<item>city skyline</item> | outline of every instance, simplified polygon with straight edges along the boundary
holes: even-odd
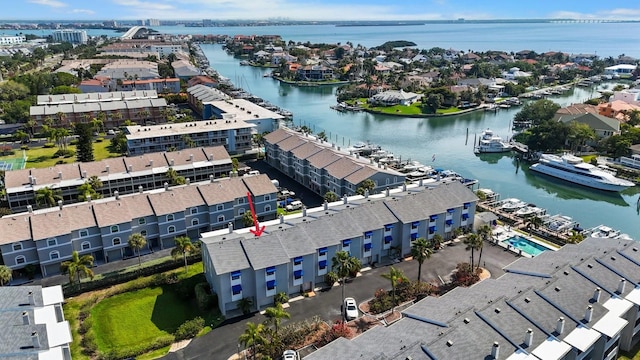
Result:
[[[158,0],[154,1],[134,0],[104,0],[100,2],[89,3],[82,0],[27,0],[23,2],[15,2],[1,20],[131,20],[136,19],[191,20],[213,19],[218,20],[264,20],[272,18],[295,20],[316,20],[320,21],[343,20],[448,20],[461,18],[473,20],[502,19],[551,19],[555,18],[568,19],[635,20],[640,19],[640,7],[631,5],[628,1],[614,0],[608,2],[586,1],[562,1],[541,0],[534,3],[506,1],[479,2],[472,0],[410,0],[400,3],[396,3],[380,0],[328,0],[321,2],[313,2],[298,0],[249,0],[242,2],[223,0]]]

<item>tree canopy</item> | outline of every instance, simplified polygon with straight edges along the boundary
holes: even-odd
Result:
[[[545,121],[551,120],[560,108],[560,105],[546,99],[542,99],[534,102],[530,102],[525,104],[520,112],[515,115],[514,120],[516,122],[523,122],[530,121],[534,125],[538,125]]]

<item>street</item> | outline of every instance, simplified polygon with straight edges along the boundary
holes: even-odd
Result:
[[[180,359],[197,359],[204,358],[225,360],[238,351],[238,337],[244,332],[247,322],[261,322],[265,320],[264,316],[257,313],[248,316],[226,320],[224,324],[205,335],[195,339],[185,348],[169,354],[162,358],[167,360]],[[342,303],[340,287],[335,287],[328,290],[322,290],[317,292],[315,297],[306,298],[296,301],[290,302],[290,306],[287,310],[291,315],[291,319],[282,321],[283,326],[290,322],[298,322],[316,315],[328,322],[341,318],[340,308]],[[436,252],[424,262],[422,272],[422,280],[434,283],[439,283],[438,277],[448,280],[448,276],[459,262],[469,262],[470,252],[465,250],[465,244],[457,243]],[[345,296],[355,298],[358,303],[371,299],[375,291],[380,288],[391,289],[390,282],[379,275],[389,271],[389,265],[362,272],[360,276],[346,283]],[[516,255],[486,242],[482,254],[481,265],[490,271],[492,277],[499,277],[504,273],[502,268],[517,259]],[[418,266],[417,261],[403,261],[392,266],[403,271],[408,278],[413,280],[417,278]]]

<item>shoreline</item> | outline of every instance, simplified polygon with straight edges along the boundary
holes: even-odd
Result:
[[[482,104],[477,107],[471,109],[467,109],[449,113],[435,114],[413,114],[391,113],[387,113],[380,111],[362,108],[361,112],[362,111],[373,114],[380,115],[386,115],[399,117],[418,118],[443,117],[460,115],[477,111],[484,110],[487,106],[486,104]]]
[[[289,85],[303,87],[313,87],[328,86],[343,85],[351,83],[348,81],[321,82],[301,81],[286,80],[276,76],[272,76],[272,78],[282,83]]]

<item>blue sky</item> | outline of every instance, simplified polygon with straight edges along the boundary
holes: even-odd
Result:
[[[80,20],[121,19],[146,19],[150,18],[167,19],[259,19],[282,18],[297,20],[430,20],[465,18],[470,19],[556,18],[605,19],[640,19],[640,6],[637,1],[627,0],[585,0],[581,1],[573,0],[492,0],[350,0],[92,0],[11,0],[11,6],[5,6],[3,12],[0,16],[1,20],[48,19]]]

